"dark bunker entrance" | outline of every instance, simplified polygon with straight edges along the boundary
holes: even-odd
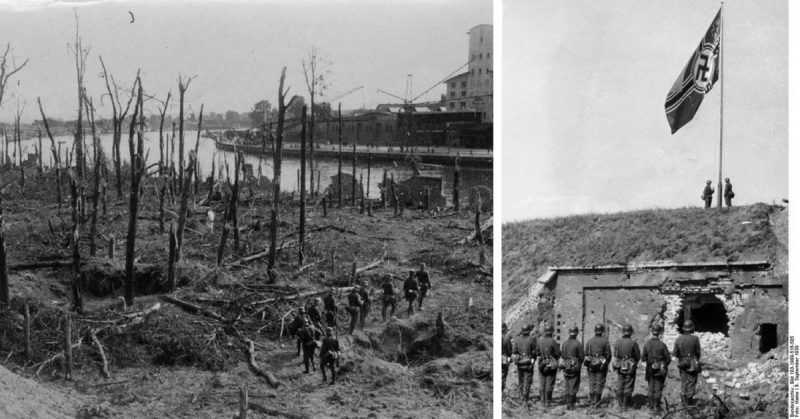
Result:
[[[676,324],[679,330],[682,330],[684,321],[688,319],[693,320],[695,332],[702,333],[721,333],[728,337],[729,329],[728,324],[729,320],[725,306],[715,295],[708,294],[685,295],[681,309],[676,319]]]

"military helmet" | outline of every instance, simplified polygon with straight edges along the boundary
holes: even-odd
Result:
[[[622,329],[622,332],[623,336],[631,336],[633,333],[633,327],[629,324],[625,324]]]
[[[504,332],[508,330],[508,327],[506,323],[504,321],[502,324],[502,331]]]
[[[605,329],[605,326],[601,323],[599,323],[594,326],[594,332],[596,333],[600,333],[600,334],[604,333]]]
[[[706,180],[708,181],[705,183],[710,184],[712,183],[711,180]]]
[[[532,331],[533,329],[533,325],[527,325],[523,327],[521,331],[522,334],[526,334]],[[505,324],[504,325],[505,327]]]
[[[730,179],[726,177],[725,180],[727,183],[728,181],[729,183]]]
[[[664,331],[664,327],[660,324],[656,323],[658,324],[653,325],[651,329],[652,334],[655,335],[661,335]]]
[[[554,331],[554,330],[553,326],[548,324],[548,325],[545,326],[544,331],[546,335],[552,335]]]
[[[569,336],[577,336],[579,332],[579,328],[576,326],[574,326],[569,329]]]
[[[686,332],[693,332],[694,330],[694,325],[692,320],[685,320],[683,324],[683,330]]]

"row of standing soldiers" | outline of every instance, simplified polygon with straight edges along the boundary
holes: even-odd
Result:
[[[681,380],[682,405],[686,407],[693,405],[697,378],[701,370],[700,361],[701,350],[698,338],[692,334],[694,327],[692,320],[686,320],[683,325],[682,334],[676,339],[672,354],[660,338],[664,331],[663,324],[657,323],[651,327],[652,336],[640,351],[639,344],[631,338],[634,329],[628,323],[622,327],[622,337],[615,342],[613,354],[608,340],[605,336],[604,324],[597,324],[594,329],[594,336],[583,346],[577,338],[579,330],[576,326],[569,329],[569,337],[560,347],[553,337],[553,326],[544,327],[544,335],[537,340],[532,332],[533,326],[524,327],[521,335],[514,340],[507,332],[507,327],[503,323],[502,360],[502,384],[504,389],[510,363],[514,362],[517,367],[520,395],[524,404],[528,405],[534,365],[537,359],[540,379],[539,398],[546,409],[552,404],[552,395],[558,370],[563,370],[565,385],[564,398],[568,410],[574,410],[581,378],[582,367],[586,366],[589,383],[589,406],[595,409],[599,406],[604,388],[609,365],[618,373],[617,403],[621,412],[630,407],[635,383],[637,366],[641,362],[645,363],[645,379],[648,384],[648,408],[658,414],[661,410],[661,400],[671,356],[677,357]]]
[[[300,307],[288,328],[290,335],[296,336],[297,356],[303,355],[304,373],[309,373],[309,368],[316,370],[315,359],[316,348],[320,348],[320,368],[322,372],[323,382],[327,382],[326,367],[331,371],[331,384],[335,383],[336,371],[339,362],[340,348],[339,342],[334,332],[338,325],[337,317],[339,309],[335,295],[335,288],[331,287],[329,291],[322,299],[314,298],[304,307]],[[363,331],[371,306],[371,290],[363,279],[355,285],[347,296],[347,311],[350,316],[349,334],[353,333],[358,324]],[[414,315],[414,305],[416,301],[418,309],[422,311],[422,304],[431,287],[430,276],[423,262],[419,271],[411,270],[404,284],[404,297],[408,302],[408,316]],[[391,276],[386,276],[381,286],[383,291],[382,302],[382,320],[387,321],[387,312],[390,308],[389,317],[394,316],[397,302]],[[325,336],[321,341],[323,326],[325,326]]]

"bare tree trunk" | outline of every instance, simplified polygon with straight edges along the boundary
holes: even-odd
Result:
[[[164,139],[163,132],[163,127],[165,120],[165,116],[168,108],[171,95],[171,91],[169,91],[163,106],[160,113],[159,136],[159,150],[160,154],[159,167],[159,176],[164,176],[164,166],[166,162],[165,155],[166,150],[165,149]],[[163,234],[163,224],[160,232]],[[163,196],[162,201],[163,203]]]
[[[179,99],[180,103],[179,108],[179,163],[180,171],[178,175],[179,184],[179,188],[184,188],[184,178],[185,174],[183,170],[184,166],[184,100],[185,92],[188,88],[192,80],[190,76],[184,84],[183,79],[179,77]],[[179,225],[179,244],[178,242],[179,247],[178,258],[180,258],[180,248],[182,236]]]
[[[278,121],[275,144],[275,150],[273,156],[274,161],[273,166],[273,198],[271,215],[270,236],[270,246],[268,260],[268,271],[270,282],[275,282],[277,279],[274,271],[277,251],[277,230],[279,218],[280,189],[281,177],[282,149],[284,123],[286,110],[297,97],[293,97],[285,104],[285,97],[287,93],[284,89],[286,67],[282,67],[279,86],[279,98]]]
[[[128,307],[132,306],[134,302],[135,274],[134,259],[138,209],[140,190],[140,182],[145,169],[143,141],[144,118],[143,113],[143,89],[140,80],[137,76],[138,86],[137,100],[129,128],[129,148],[131,159],[131,183],[129,203],[129,219],[126,246],[126,261],[125,302]],[[138,134],[136,148],[134,149],[134,133]],[[137,133],[136,126],[138,121],[140,125]]]
[[[458,159],[456,158],[454,165],[454,172],[453,195],[453,202],[455,211],[460,211],[460,198],[459,194],[460,182],[460,168],[458,164]]]
[[[300,208],[299,227],[298,250],[298,266],[302,266],[304,261],[305,228],[306,210],[306,204],[305,200],[306,190],[306,119],[307,107],[303,106],[302,112],[301,133],[300,182]],[[311,177],[313,180],[313,175]]]
[[[64,325],[63,329],[64,337],[64,372],[66,380],[72,380],[72,371],[73,363],[72,350],[71,335],[72,333],[71,316],[69,312],[64,312]]]
[[[355,139],[353,142],[352,167],[353,171],[352,178],[352,187],[351,206],[355,208],[356,202],[356,162],[357,150],[356,152],[358,138],[359,136],[360,127],[357,122],[356,129],[356,134]]]
[[[70,177],[71,205],[73,225],[71,241],[73,276],[71,286],[72,290],[73,306],[73,310],[79,313],[83,313],[83,303],[81,277],[81,270],[80,266],[81,260],[79,248],[80,243],[81,209],[80,211],[81,201],[81,193],[82,187],[76,173],[69,169]]]
[[[197,130],[197,137],[195,146],[194,150],[195,156],[199,156],[198,152],[199,150],[199,141],[200,143],[202,125],[204,104],[201,104],[201,107],[198,121]],[[194,195],[198,195],[200,179],[199,178],[199,159],[195,159],[194,178]]]
[[[177,242],[176,257],[175,261],[176,263],[180,261],[182,255],[183,243],[183,239],[187,217],[189,197],[191,193],[191,178],[194,166],[195,166],[195,156],[193,152],[189,156],[189,161],[185,168],[186,174],[183,178],[184,184],[180,188],[182,192],[181,197],[180,208],[177,233],[176,232]],[[181,168],[181,172],[185,171]]]
[[[382,208],[385,208],[387,199],[386,198],[386,194],[388,190],[388,180],[387,173],[388,169],[384,169],[383,176],[383,180],[382,184],[383,186],[381,192],[381,204]]]
[[[236,155],[234,179],[234,183],[232,189],[230,207],[230,217],[233,225],[234,237],[234,249],[237,253],[240,248],[240,240],[238,228],[238,205],[240,186],[240,173],[242,169],[244,161],[244,157],[242,151],[236,151]]]
[[[42,133],[40,128],[38,131],[38,173],[41,175],[43,172],[43,164],[42,157],[43,159],[42,137]]]
[[[174,226],[173,222],[170,223],[169,240],[169,251],[167,289],[168,293],[174,291],[176,284],[176,276],[175,265],[177,245],[177,241],[174,230]]]
[[[370,152],[367,157],[367,184],[365,193],[367,198],[369,198],[369,193],[371,178],[371,170],[372,156]],[[362,185],[362,189],[364,187],[363,183]]]
[[[8,269],[6,257],[5,234],[5,229],[4,216],[2,210],[2,202],[0,197],[0,304],[6,308],[10,307],[10,295],[8,277]]]
[[[342,206],[342,193],[343,191],[342,186],[343,182],[342,175],[342,127],[343,121],[342,123],[341,103],[339,103],[338,108],[339,113],[338,118],[338,142],[339,146],[338,153],[338,174],[337,172],[338,180],[338,207],[341,208]]]
[[[96,127],[94,117],[94,110],[91,99],[87,99],[86,106],[91,128],[94,154],[94,172],[93,195],[91,219],[90,238],[90,256],[96,256],[97,215],[100,195],[100,187],[101,167],[103,160],[103,154],[101,146],[96,134]]]

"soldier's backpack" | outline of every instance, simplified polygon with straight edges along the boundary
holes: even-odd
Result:
[[[689,358],[688,363],[688,367],[686,368],[686,372],[696,374],[696,373],[700,373],[702,371],[702,367],[700,363],[696,358],[692,356],[692,357]]]
[[[516,364],[518,367],[527,368],[531,366],[533,362],[533,360],[529,355],[527,352],[522,352],[519,356],[516,361]]]
[[[625,358],[619,359],[615,362],[614,366],[617,371],[623,375],[629,375],[633,373],[635,365],[633,359],[627,357]]]
[[[580,372],[581,365],[578,358],[573,357],[565,360],[563,364],[564,374],[567,377],[573,377],[579,374]]]
[[[605,357],[602,357],[599,355],[590,356],[592,355],[586,357],[584,364],[590,372],[600,372],[605,364]]]
[[[655,360],[650,362],[650,373],[655,377],[665,377],[667,374],[667,368],[666,363],[662,360]]]
[[[540,368],[542,372],[547,373],[552,373],[557,371],[559,367],[559,362],[555,357],[547,356],[541,358],[540,364]]]

